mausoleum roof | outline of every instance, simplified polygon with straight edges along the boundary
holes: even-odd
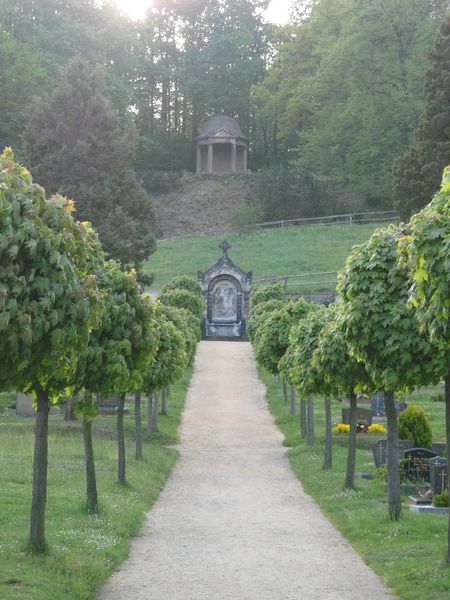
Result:
[[[216,133],[222,130],[227,132],[232,137],[246,140],[248,139],[243,133],[237,120],[231,117],[224,115],[211,117],[205,124],[201,133],[197,138],[197,142],[212,136]]]

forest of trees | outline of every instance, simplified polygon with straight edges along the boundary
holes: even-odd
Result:
[[[287,178],[281,194],[277,185],[272,186],[272,199],[262,198],[265,216],[282,218],[362,208],[402,207],[394,198],[392,173],[393,161],[408,151],[425,105],[425,79],[427,70],[448,57],[449,35],[441,32],[440,50],[430,54],[450,5],[449,0],[310,0],[293,2],[291,22],[284,28],[264,21],[265,0],[155,0],[145,20],[134,22],[120,14],[113,3],[93,0],[0,0],[0,147],[11,145],[17,157],[26,161],[33,173],[38,166],[36,147],[26,141],[32,119],[36,117],[36,95],[45,103],[64,78],[60,70],[75,58],[104,71],[105,94],[121,125],[121,140],[128,130],[126,166],[133,169],[150,195],[160,189],[162,180],[194,167],[194,140],[206,119],[218,113],[236,117],[250,140],[250,169],[268,172],[261,188],[267,190],[266,181]],[[441,158],[449,151],[448,92],[445,101]],[[441,182],[432,180],[422,196],[428,198]],[[434,164],[434,173],[441,173],[445,164]]]

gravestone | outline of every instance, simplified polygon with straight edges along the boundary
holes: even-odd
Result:
[[[16,398],[16,415],[23,417],[35,417],[35,410],[32,404],[35,402],[34,398],[26,394],[21,393],[17,393]]]
[[[440,494],[445,490],[449,490],[448,483],[448,463],[447,459],[437,456],[437,457],[429,459],[430,473],[430,480],[431,488],[434,494]]]
[[[384,395],[382,392],[377,391],[371,398],[371,407],[373,416],[385,416],[385,412]]]
[[[377,391],[371,398],[371,407],[373,416],[385,416],[386,412],[385,411],[384,392]],[[395,398],[395,406],[397,413],[404,411],[408,406],[405,400],[404,396],[401,403]]]
[[[246,322],[249,310],[249,299],[252,287],[252,273],[245,271],[233,263],[228,254],[231,246],[226,240],[220,245],[223,255],[213,266],[206,270],[198,272],[198,281],[204,295],[206,309],[202,321],[202,334],[204,340],[247,340],[246,329]]]
[[[360,424],[366,425],[368,426],[372,424],[372,413],[371,409],[361,408],[363,407],[357,407],[357,423]],[[349,421],[350,413],[350,408],[342,408],[342,423],[349,424],[350,420]]]
[[[413,449],[405,451],[404,455],[405,465],[405,473],[408,479],[413,480],[430,482],[430,467],[429,460],[438,456],[435,452],[426,448],[413,448]]]
[[[432,449],[434,453],[435,451],[438,455],[443,456],[447,451],[447,446],[446,442],[433,442],[432,445]]]
[[[387,440],[385,439],[379,439],[372,447],[372,451],[375,467],[378,468],[387,463],[386,462]],[[402,459],[405,451],[414,448],[414,440],[399,440],[398,447],[399,454],[399,458]]]
[[[17,393],[16,398],[16,416],[27,417],[34,417],[36,413],[33,405],[35,401],[33,397],[23,393]],[[54,405],[50,405],[49,415],[59,414],[60,412],[59,407]]]

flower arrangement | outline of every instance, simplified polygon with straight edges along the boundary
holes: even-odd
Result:
[[[370,433],[386,433],[386,429],[383,425],[376,423],[374,423],[367,428],[367,431]]]
[[[334,426],[334,432],[339,433],[348,433],[350,430],[350,425],[348,424],[340,423]]]

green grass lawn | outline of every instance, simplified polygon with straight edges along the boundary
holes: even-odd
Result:
[[[50,553],[44,557],[30,556],[26,551],[31,497],[32,463],[34,440],[34,419],[0,415],[0,600],[77,600],[93,598],[97,588],[127,556],[130,538],[138,533],[145,513],[157,499],[177,458],[177,451],[164,445],[178,443],[177,430],[181,417],[190,376],[188,371],[182,380],[172,387],[172,394],[168,401],[168,416],[160,416],[160,432],[151,443],[144,443],[144,462],[134,460],[134,424],[133,405],[129,401],[130,415],[125,417],[127,440],[127,486],[117,484],[117,446],[114,432],[115,416],[98,416],[95,421],[94,441],[100,504],[101,510],[99,516],[88,516],[83,509],[85,487],[83,442],[80,421],[64,422],[61,415],[50,416],[49,455],[49,478],[47,512],[47,538]]]
[[[421,515],[411,513],[406,506],[406,497],[402,517],[397,523],[387,519],[387,496],[381,481],[357,478],[357,489],[353,491],[343,491],[347,449],[347,436],[334,434],[333,465],[332,470],[322,471],[324,436],[324,417],[323,402],[319,398],[316,403],[316,417],[317,437],[315,445],[311,448],[299,437],[298,419],[290,416],[288,405],[284,403],[281,386],[269,374],[261,373],[261,378],[267,387],[268,402],[278,425],[285,436],[285,445],[290,447],[289,456],[294,471],[303,484],[305,491],[318,502],[322,510],[334,524],[347,538],[364,559],[399,597],[405,600],[447,600],[450,596],[450,568],[445,563],[448,518],[440,515]],[[432,402],[429,393],[415,393],[413,401],[423,406],[427,414],[432,414],[434,439],[444,439],[444,402]],[[368,434],[358,434],[357,473],[375,473]],[[333,419],[340,421],[341,403],[333,401]],[[351,565],[343,565],[343,569],[347,569],[351,578]]]
[[[254,280],[275,275],[282,275],[332,271],[336,271],[342,268],[353,245],[360,243],[368,239],[376,227],[372,225],[333,225],[264,230],[248,234],[226,236],[232,245],[230,256],[234,262],[244,269],[253,272]],[[145,268],[148,273],[154,273],[155,277],[152,287],[157,290],[177,275],[184,274],[196,277],[198,270],[205,270],[219,259],[221,252],[218,247],[224,237],[217,236],[200,236],[160,243],[156,252],[147,263]]]

